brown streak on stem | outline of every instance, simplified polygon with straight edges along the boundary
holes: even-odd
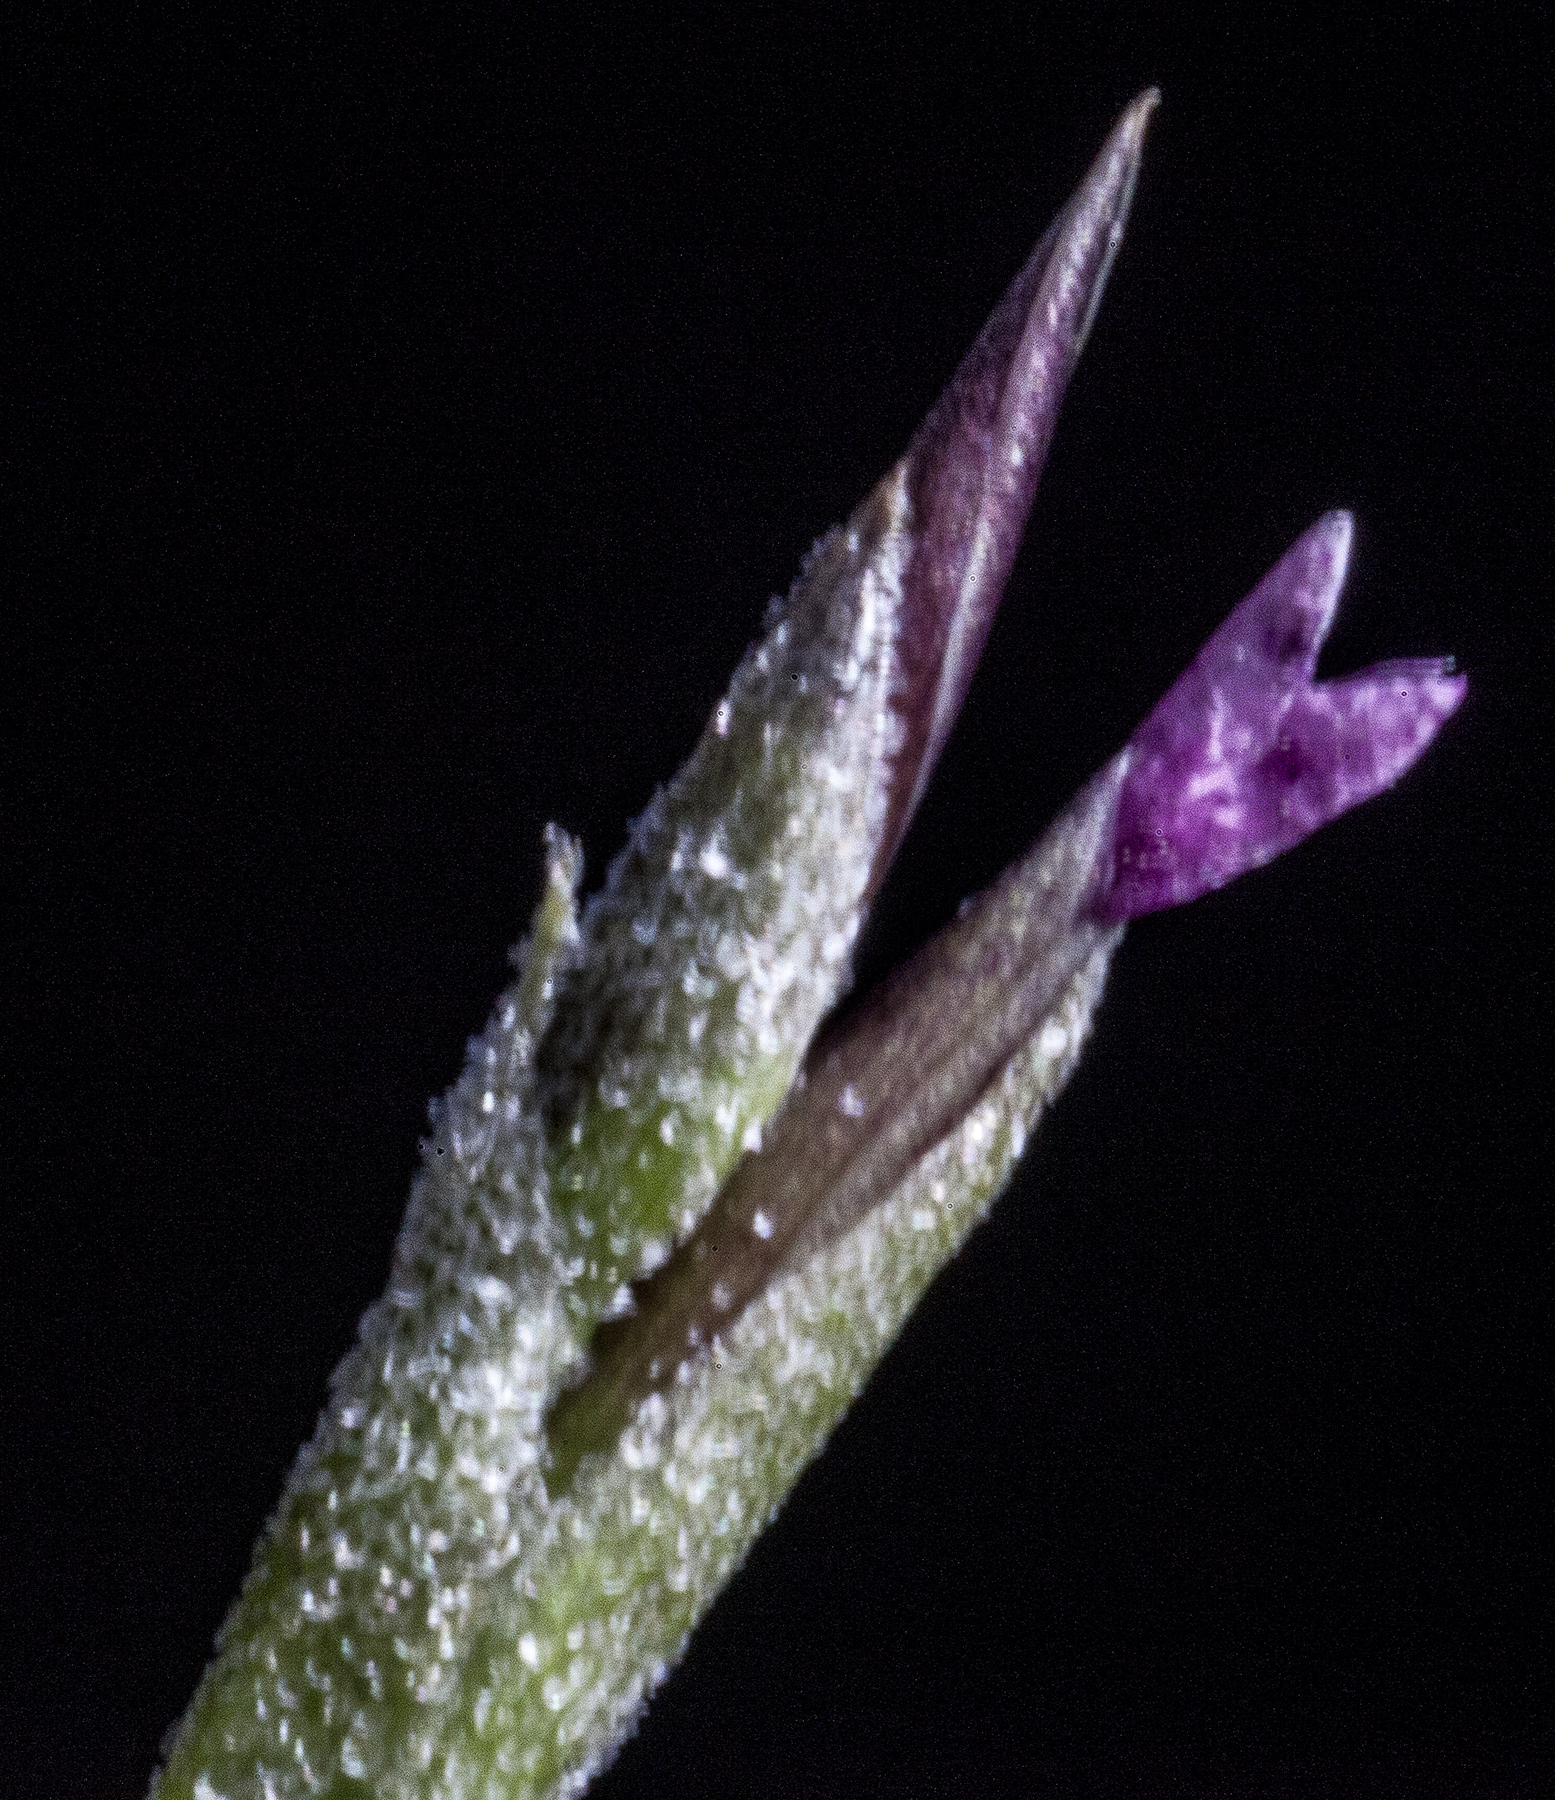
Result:
[[[846,1233],[891,1193],[919,1158],[950,1132],[1047,1016],[1084,960],[1119,932],[1093,921],[1086,901],[1101,880],[1125,758],[1120,757],[1093,780],[1035,848],[876,990],[833,1038],[816,1046],[760,1151],[742,1158],[702,1223],[659,1270],[634,1286],[635,1311],[598,1327],[591,1344],[591,1372],[557,1399],[547,1422],[552,1493],[565,1489],[584,1453],[609,1450],[649,1393],[670,1389],[682,1365],[702,1355],[780,1273]]]

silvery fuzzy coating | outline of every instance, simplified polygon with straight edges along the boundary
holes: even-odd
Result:
[[[644,814],[583,921],[584,947],[541,1053],[543,1103],[555,1145],[554,1191],[578,1219],[583,1273],[568,1303],[591,1314],[625,1305],[625,1285],[648,1274],[696,1225],[740,1151],[756,1145],[818,1021],[846,985],[849,954],[866,905],[886,872],[959,710],[1008,578],[1062,403],[1126,222],[1148,120],[1158,98],[1152,89],[1126,109],[1079,187],[1012,283],[901,460],[845,528],[821,541],[767,639],[749,654],[690,762]]]
[[[883,824],[900,721],[890,702],[910,518],[899,470],[882,482],[847,525],[820,540],[766,635],[746,656],[686,766],[646,809],[583,919],[581,955],[560,989],[555,1021],[540,1051],[538,1093],[552,1148],[553,1191],[575,1237],[579,1269],[568,1303],[592,1322],[628,1282],[654,1267],[701,1216],[741,1149],[753,1143],[790,1081],[816,1024],[847,983],[868,877]]]
[[[552,1505],[548,1542],[533,1566],[532,1595],[516,1573],[508,1617],[494,1623],[470,1669],[480,1671],[438,1748],[454,1778],[440,1793],[526,1796],[575,1795],[611,1756],[684,1646],[686,1637],[867,1379],[923,1291],[1001,1191],[1036,1122],[1071,1073],[1087,1035],[1118,933],[1098,937],[1039,1022],[949,1131],[917,1157],[893,1186],[849,1226],[794,1255],[710,1347],[683,1362],[670,1389],[647,1394],[611,1454],[586,1457],[570,1489]],[[512,1787],[482,1786],[492,1767],[512,1772]]]
[[[156,1791],[208,1800],[277,1800],[365,1783],[379,1797],[458,1793],[429,1774],[492,1626],[554,1539],[556,1520],[541,1474],[544,1414],[613,1290],[689,1218],[787,1084],[815,1022],[843,981],[880,820],[893,717],[886,703],[904,504],[900,480],[886,480],[847,527],[822,540],[762,642],[748,654],[687,768],[650,807],[580,929],[574,907],[582,854],[562,833],[549,833],[547,889],[514,986],[502,997],[435,1118],[383,1298],[365,1316],[358,1344],[334,1375],[330,1402],[297,1466]]]
[[[333,1382],[331,1403],[298,1466],[157,1790],[161,1800],[276,1800],[369,1792],[381,1800],[453,1800],[575,1793],[621,1739],[699,1616],[887,1346],[923,1286],[984,1210],[1077,1057],[1117,934],[1081,916],[1123,764],[1109,770],[1027,861],[927,949],[885,1005],[860,1009],[858,1087],[837,1080],[852,1064],[834,1042],[799,1093],[886,1149],[817,1188],[810,1232],[786,1231],[761,1290],[704,1358],[687,1358],[670,1393],[649,1394],[625,1435],[560,1494],[546,1467],[545,1411],[585,1353],[573,1294],[580,1276],[575,1214],[554,1195],[535,1057],[585,943],[573,910],[579,852],[552,832],[547,886],[517,984],[503,997],[444,1108],[396,1252],[389,1288]],[[977,1039],[972,1054],[957,1056],[956,1029]],[[891,1129],[892,1108],[912,1121],[905,1137]]]
[[[737,1158],[755,1151],[819,1020],[844,987],[859,922],[956,713],[1008,568],[1059,400],[1104,280],[1133,181],[1146,102],[1133,107],[913,447],[843,527],[820,541],[681,772],[652,802],[579,923],[579,847],[550,831],[546,888],[519,971],[438,1109],[383,1298],[370,1310],[292,1477],[153,1791],[158,1800],[293,1800],[315,1794],[421,1800],[574,1792],[618,1739],[699,1613],[878,1356],[921,1286],[985,1202],[1072,1061],[1106,966],[1101,929],[1049,999],[1061,1022],[987,1072],[992,1085],[899,1152],[855,1216],[834,1218],[826,1242],[789,1243],[764,1292],[670,1408],[693,1464],[723,1457],[733,1425],[717,1375],[743,1345],[737,1413],[767,1393],[777,1433],[752,1429],[719,1512],[704,1509],[712,1476],[681,1482],[673,1456],[651,1501],[637,1480],[653,1457],[654,1409],[567,1494],[547,1474],[546,1414],[583,1362],[593,1332],[698,1224]]]
[[[553,1212],[533,1086],[534,1046],[550,1021],[557,979],[578,949],[574,894],[582,859],[575,843],[548,832],[547,884],[529,943],[518,953],[519,978],[501,998],[444,1110],[444,1128],[414,1186],[386,1294],[364,1316],[357,1344],[332,1377],[330,1400],[296,1466],[188,1715],[168,1743],[168,1761],[152,1792],[208,1800],[274,1800],[330,1792],[421,1793],[426,1757],[491,1586],[532,1529],[525,1510],[526,1474],[536,1463],[545,1398],[580,1352],[560,1300],[567,1278],[567,1242]],[[486,1122],[479,1135],[462,1129],[467,1115]]]
[[[1397,661],[1324,683],[1313,682],[1317,655],[1332,623],[1347,567],[1353,527],[1349,514],[1335,511],[1310,528],[1226,619],[1129,741],[1133,759],[1119,804],[1112,882],[1098,903],[1098,917],[1116,921],[1186,902],[1272,859],[1351,807],[1387,788],[1416,761],[1465,697],[1467,682],[1440,658]]]
[[[549,1420],[552,1492],[566,1485],[583,1454],[608,1451],[647,1393],[670,1389],[682,1364],[718,1341],[780,1271],[846,1233],[889,1194],[925,1152],[957,1127],[995,1076],[1043,1024],[1077,969],[1119,931],[1096,920],[1091,902],[1107,871],[1117,796],[1129,763],[1126,751],[1093,779],[1037,845],[817,1042],[759,1152],[742,1159],[704,1221],[657,1274],[636,1286],[632,1313],[601,1326],[589,1343],[589,1376],[560,1396]]]

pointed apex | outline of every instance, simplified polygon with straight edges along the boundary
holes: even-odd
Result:
[[[1351,514],[1336,510],[1324,516],[1301,536],[1205,645],[1198,661],[1229,681],[1260,681],[1274,685],[1272,691],[1291,680],[1312,678],[1319,650],[1331,627],[1347,572],[1353,533]]]
[[[899,467],[911,502],[911,552],[904,578],[898,673],[893,700],[903,726],[889,817],[874,866],[872,886],[877,886],[900,843],[964,699],[1011,569],[1068,383],[1096,312],[1125,225],[1140,161],[1146,124],[1160,96],[1150,88],[1121,116],[1087,175],[1024,265],[919,431]]]

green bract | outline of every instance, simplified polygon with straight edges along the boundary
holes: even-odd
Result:
[[[518,970],[437,1116],[383,1294],[344,1361],[153,1790],[156,1800],[288,1800],[305,1795],[498,1800],[577,1792],[619,1743],[695,1622],[865,1379],[916,1298],[995,1194],[1078,1053],[1120,928],[1092,923],[1081,905],[1112,818],[1122,761],[1095,782],[1037,849],[819,1048],[810,1040],[844,988],[861,919],[964,693],[1023,522],[1052,423],[1117,244],[1153,95],[1131,108],[908,452],[850,520],[819,543],[678,777],[653,800],[580,921],[578,846],[549,832],[546,885]]]

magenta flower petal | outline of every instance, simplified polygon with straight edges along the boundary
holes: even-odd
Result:
[[[1466,694],[1466,680],[1444,660],[1388,663],[1333,682],[1313,683],[1316,656],[1330,626],[1346,570],[1352,531],[1349,515],[1334,512],[1314,525],[1231,614],[1133,736],[1118,808],[1110,870],[1094,908],[1097,917],[1116,922],[1193,899],[1270,860],[1349,808],[1386,788],[1417,759]]]
[[[1148,121],[1159,97],[1153,88],[1140,95],[1121,116],[1085,178],[1023,266],[909,446],[901,467],[911,505],[911,553],[903,576],[894,706],[902,725],[889,812],[872,876],[877,887],[906,830],[964,699],[1013,564],[1069,379],[1074,371],[1126,222]]]

